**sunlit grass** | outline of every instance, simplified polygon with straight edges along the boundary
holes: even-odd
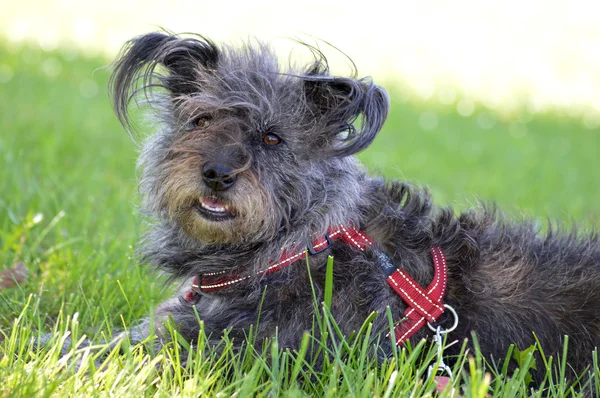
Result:
[[[226,332],[219,345],[209,344],[202,325],[195,346],[181,339],[173,327],[166,325],[172,341],[152,356],[141,346],[130,347],[125,340],[113,347],[101,342],[85,348],[79,344],[84,337],[78,315],[66,316],[61,312],[49,340],[39,349],[32,345],[40,336],[34,331],[41,323],[40,301],[30,297],[0,347],[0,393],[4,396],[215,396],[248,396],[409,397],[434,396],[436,389],[436,349],[423,340],[414,347],[408,346],[393,351],[393,355],[381,361],[369,354],[376,342],[371,333],[371,315],[354,336],[343,336],[325,304],[315,303],[315,325],[311,333],[305,333],[298,349],[280,348],[276,336],[268,341],[257,341],[251,330],[241,347],[234,349],[235,343]],[[538,351],[535,346],[520,352],[511,346],[506,358],[495,364],[487,363],[476,348],[469,352],[464,344],[452,370],[454,377],[438,396],[443,397],[506,397],[551,397],[580,396],[583,389],[592,395],[600,392],[600,373],[595,352],[593,367],[576,385],[565,380],[566,363],[559,358],[534,356]],[[545,377],[539,389],[533,389],[530,383],[533,369],[545,370]],[[60,351],[68,336],[74,341],[65,356]],[[510,371],[507,363],[516,357],[520,368]],[[319,352],[316,358],[309,352]]]
[[[434,386],[424,373],[433,355],[425,345],[399,353],[393,362],[378,364],[362,356],[364,340],[355,339],[332,350],[328,369],[307,371],[301,355],[266,345],[266,356],[250,347],[240,356],[227,349],[217,352],[194,346],[187,369],[171,366],[181,354],[172,346],[150,359],[142,350],[127,350],[125,355],[112,354],[104,363],[105,372],[94,370],[93,354],[74,347],[71,355],[85,358],[81,369],[61,360],[57,350],[67,330],[77,339],[84,334],[98,342],[110,336],[111,330],[127,328],[146,315],[168,294],[156,272],[135,262],[134,247],[143,227],[135,205],[137,201],[135,168],[136,148],[112,115],[106,94],[108,71],[102,68],[108,60],[85,58],[74,52],[45,52],[34,46],[0,50],[0,270],[22,260],[30,270],[29,283],[0,293],[0,333],[6,338],[0,345],[0,396],[65,395],[143,395],[174,396],[267,394],[275,391],[294,396],[306,395],[417,396],[433,392]],[[404,92],[392,91],[393,112],[381,136],[360,158],[375,172],[430,186],[438,204],[452,204],[464,209],[479,198],[497,201],[512,217],[535,216],[543,224],[548,216],[570,224],[571,217],[587,229],[600,218],[600,185],[598,181],[599,131],[586,128],[579,119],[555,114],[530,114],[526,109],[516,116],[498,115],[478,103],[459,105],[463,99],[458,93],[454,99],[424,103]],[[456,383],[464,396],[485,396],[490,386],[495,396],[527,396],[527,368],[512,376],[487,366],[475,351],[473,359],[463,358],[466,364]],[[570,387],[549,372],[546,389],[537,396],[559,396]],[[49,348],[37,351],[26,344],[40,329],[53,335]],[[335,322],[326,315],[319,320],[327,331]],[[597,392],[599,375],[597,365],[593,374]],[[395,370],[397,375],[392,387],[388,386]],[[358,351],[349,354],[348,346]]]

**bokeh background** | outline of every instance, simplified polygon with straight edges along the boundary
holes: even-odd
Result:
[[[599,112],[600,64],[600,5],[590,0],[544,0],[471,1],[467,0],[387,1],[323,1],[281,2],[274,0],[242,1],[120,1],[84,2],[76,0],[26,0],[4,2],[0,19],[0,32],[11,43],[34,41],[45,51],[67,46],[84,54],[113,56],[127,38],[161,27],[177,32],[198,32],[217,40],[233,41],[254,36],[271,41],[281,47],[292,44],[285,38],[307,35],[328,41],[350,55],[358,64],[362,72],[405,82],[420,98],[427,100],[437,97],[443,102],[451,102],[456,96],[452,89],[460,88],[467,96],[482,100],[492,109],[513,108],[524,98],[531,109],[537,111],[555,107],[584,108],[586,125],[597,128],[599,121],[592,111]]]
[[[95,59],[73,92],[63,92],[64,100],[86,100],[97,95],[105,99],[104,68],[128,38],[163,27],[175,32],[197,32],[219,41],[237,42],[255,37],[272,42],[286,61],[290,50],[302,58],[290,37],[329,42],[355,60],[360,75],[371,75],[391,92],[394,112],[379,142],[362,157],[374,171],[429,185],[441,203],[470,206],[476,198],[495,200],[515,212],[539,209],[542,216],[565,218],[566,213],[580,219],[596,219],[600,213],[600,191],[597,172],[600,141],[600,4],[589,0],[471,1],[308,1],[304,2],[254,1],[121,1],[85,2],[74,0],[5,1],[0,16],[0,39],[9,53],[27,47],[18,60],[0,60],[0,84],[8,84],[24,65],[34,65],[49,82],[64,78],[75,59]],[[337,73],[348,73],[348,65],[338,52],[321,42]],[[109,109],[100,118],[112,118]],[[540,185],[532,189],[532,179]]]
[[[478,201],[496,202],[511,219],[532,218],[543,231],[551,219],[568,229],[572,222],[587,230],[599,224],[600,212],[600,3],[588,0],[422,1],[162,1],[0,0],[0,270],[22,260],[30,268],[31,282],[17,289],[0,292],[0,326],[10,324],[32,291],[51,300],[42,300],[40,312],[54,319],[62,307],[67,314],[78,310],[87,326],[127,322],[148,313],[164,292],[147,288],[157,281],[155,274],[136,266],[134,247],[144,227],[137,206],[135,159],[138,150],[112,114],[106,90],[111,60],[124,42],[134,36],[163,27],[174,32],[199,32],[217,41],[239,42],[253,36],[274,43],[286,63],[289,51],[302,58],[290,37],[319,42],[337,73],[348,73],[348,63],[330,43],[354,59],[360,76],[369,75],[390,91],[393,112],[376,142],[360,156],[372,172],[429,187],[438,205],[452,205],[459,211],[477,205]]]

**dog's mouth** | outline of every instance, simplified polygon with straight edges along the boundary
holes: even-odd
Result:
[[[233,208],[226,203],[219,201],[215,198],[209,197],[201,197],[198,202],[194,207],[195,209],[202,217],[211,221],[223,221],[231,219],[235,217],[235,213]]]

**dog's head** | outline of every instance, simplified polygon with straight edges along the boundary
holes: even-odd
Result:
[[[160,130],[144,143],[140,163],[143,170],[141,186],[148,210],[164,221],[182,228],[185,233],[201,242],[229,244],[254,242],[273,238],[277,233],[294,228],[321,228],[329,224],[351,221],[346,218],[355,210],[360,192],[360,174],[350,156],[368,147],[382,126],[389,110],[386,91],[366,79],[329,76],[327,60],[313,47],[314,61],[304,68],[280,69],[277,58],[267,45],[247,44],[239,48],[220,46],[201,36],[185,37],[160,33],[152,33],[130,40],[117,60],[111,80],[111,89],[116,113],[123,125],[133,133],[128,111],[129,102],[141,94],[155,111],[161,125]]]

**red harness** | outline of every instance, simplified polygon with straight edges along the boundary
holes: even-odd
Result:
[[[431,254],[434,266],[434,277],[427,289],[422,288],[410,276],[400,269],[396,269],[388,276],[387,281],[390,286],[403,300],[407,305],[402,322],[397,325],[394,330],[397,345],[403,344],[428,322],[434,323],[444,311],[443,297],[446,291],[447,279],[447,267],[444,255],[440,248],[436,246],[431,248]],[[367,236],[352,226],[340,226],[329,229],[327,234],[316,239],[311,246],[299,251],[284,251],[279,261],[271,265],[267,268],[245,276],[229,275],[225,272],[217,273],[210,273],[195,276],[193,281],[191,290],[186,293],[184,298],[188,303],[193,304],[201,293],[211,292],[223,289],[239,283],[255,275],[260,276],[272,273],[295,262],[306,258],[308,254],[313,255],[321,252],[329,248],[334,240],[340,239],[345,243],[361,251],[374,245],[373,241]]]

